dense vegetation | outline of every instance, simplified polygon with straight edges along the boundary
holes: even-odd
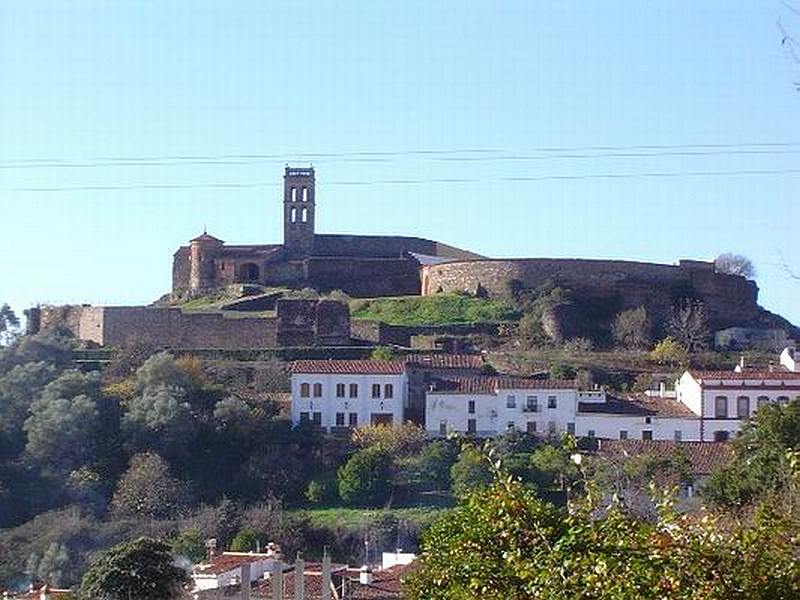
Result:
[[[350,301],[351,313],[352,318],[379,320],[394,325],[440,325],[470,323],[496,323],[520,318],[518,312],[505,301],[455,294],[440,294],[432,296],[417,296],[355,300]]]

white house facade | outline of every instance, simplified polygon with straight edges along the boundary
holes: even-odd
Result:
[[[291,418],[294,425],[308,421],[318,427],[329,430],[379,424],[398,425],[402,423],[408,390],[405,363],[396,361],[361,360],[306,360],[294,362],[291,367]]]
[[[436,381],[426,395],[425,429],[432,435],[446,435],[452,433],[465,433],[483,437],[490,437],[511,429],[515,429],[533,434],[558,434],[562,432],[575,433],[575,419],[577,399],[577,391],[572,381],[502,377],[470,377]]]

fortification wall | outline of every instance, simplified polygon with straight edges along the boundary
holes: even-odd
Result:
[[[186,312],[174,307],[104,307],[82,306],[47,307],[42,310],[41,329],[59,326],[68,329],[76,338],[103,346],[128,346],[138,343],[167,348],[210,348],[227,350],[272,348],[283,346],[311,346],[316,345],[347,346],[350,342],[350,321],[348,307],[342,303],[326,300],[321,301],[287,299],[277,301],[277,317],[263,317],[247,316],[242,313],[232,315],[219,312]]]
[[[512,260],[463,261],[422,267],[422,294],[428,295],[440,292],[458,292],[483,293],[493,296],[506,296],[516,286],[535,288],[546,283],[552,283],[572,290],[582,305],[591,304],[604,318],[611,317],[620,310],[644,306],[655,320],[665,319],[677,297],[696,296],[704,301],[711,325],[714,329],[757,322],[761,311],[757,303],[758,287],[744,278],[714,273],[712,264],[686,260],[678,266],[627,261],[568,259],[517,259]]]
[[[420,293],[419,263],[410,258],[368,258],[346,257],[330,257],[328,258],[311,258],[306,261],[307,282],[316,289],[324,291],[339,289],[352,296],[361,297],[416,295]]]
[[[189,289],[191,265],[190,260],[190,252],[188,247],[181,247],[175,253],[173,257],[172,280],[172,291],[176,293]]]
[[[314,240],[314,256],[325,257],[350,257],[399,258],[408,253],[412,253],[466,260],[481,259],[480,255],[435,241],[416,237],[396,236],[373,236],[363,235],[317,234]]]

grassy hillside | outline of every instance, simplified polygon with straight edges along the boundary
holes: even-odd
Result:
[[[394,325],[440,325],[462,323],[499,322],[517,319],[519,315],[511,306],[501,300],[480,298],[454,294],[441,294],[432,296],[414,296],[387,298],[353,300],[350,304],[352,318],[379,320]]]

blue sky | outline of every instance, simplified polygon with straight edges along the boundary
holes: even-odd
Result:
[[[800,214],[800,94],[794,89],[800,70],[782,46],[777,21],[800,36],[800,17],[779,1],[748,0],[451,2],[75,1],[4,0],[0,5],[0,250],[4,262],[0,298],[19,310],[36,302],[147,303],[169,290],[172,252],[204,228],[229,242],[275,242],[281,239],[281,176],[284,163],[316,165],[318,176],[318,229],[323,232],[404,233],[434,238],[488,255],[620,258],[670,263],[682,257],[711,258],[726,250],[748,255],[758,267],[762,304],[800,323],[799,282],[791,280],[780,265],[782,258],[800,272],[796,229]]]

